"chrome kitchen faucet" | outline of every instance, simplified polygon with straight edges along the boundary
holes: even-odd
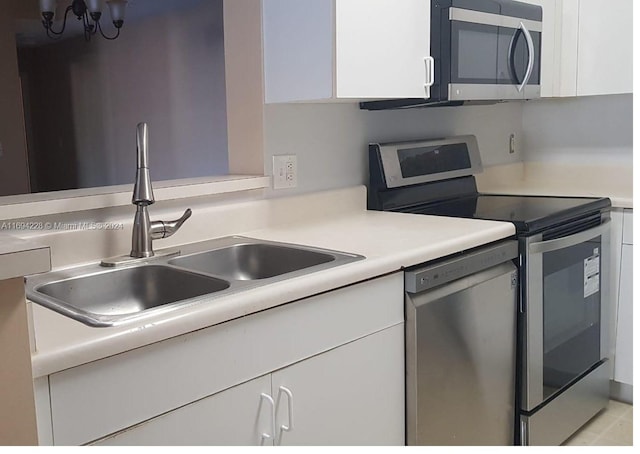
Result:
[[[152,241],[156,239],[168,238],[173,235],[192,214],[191,209],[187,209],[180,219],[173,221],[150,221],[147,207],[155,202],[148,164],[148,125],[140,122],[137,126],[137,170],[132,202],[137,208],[134,220],[133,228],[131,257],[138,258],[150,257],[154,256]]]
[[[118,257],[102,261],[103,266],[115,266],[120,263],[129,262],[133,259],[149,258],[154,256],[153,245],[153,240],[167,238],[174,234],[192,214],[191,209],[187,209],[180,219],[172,221],[150,221],[148,206],[155,202],[149,170],[148,143],[148,125],[140,122],[137,126],[137,168],[132,203],[137,206],[133,224],[132,239],[132,247],[129,257]],[[177,253],[174,251],[161,254],[163,255]]]

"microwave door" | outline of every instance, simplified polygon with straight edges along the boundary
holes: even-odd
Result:
[[[539,92],[539,60],[541,23],[533,21],[492,14],[483,14],[451,7],[450,15],[451,23],[451,64],[449,94],[449,100],[485,100],[524,99],[534,92],[530,88],[537,84]]]

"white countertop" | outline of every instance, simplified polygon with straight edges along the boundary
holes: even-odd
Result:
[[[35,241],[24,240],[13,236],[0,233],[0,280],[10,279],[19,277],[21,278],[26,275],[46,272],[51,269],[51,257],[49,247],[43,245]],[[0,221],[0,229],[2,229],[4,221]]]
[[[479,191],[485,193],[523,195],[590,197],[610,197],[613,208],[633,208],[633,170],[631,166],[575,164],[540,162],[527,162],[487,168],[482,174],[476,176]]]
[[[356,210],[351,212],[334,214],[324,221],[291,222],[286,225],[236,233],[247,237],[326,248],[366,256],[364,260],[221,297],[144,321],[143,325],[134,324],[109,328],[92,328],[32,303],[36,351],[32,355],[33,377],[42,376],[236,318],[330,290],[386,274],[514,235],[515,228],[511,223]]]

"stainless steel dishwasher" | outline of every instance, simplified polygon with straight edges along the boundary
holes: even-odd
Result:
[[[514,445],[516,352],[517,269],[511,261],[519,255],[517,241],[504,241],[437,262],[410,268],[405,273],[406,308],[406,373],[407,445]]]

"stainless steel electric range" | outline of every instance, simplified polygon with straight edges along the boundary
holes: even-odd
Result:
[[[524,445],[560,445],[608,403],[610,368],[608,344],[609,308],[610,200],[605,198],[548,197],[488,194],[478,193],[474,175],[482,170],[477,141],[473,135],[448,139],[369,145],[370,182],[368,192],[368,207],[372,210],[392,211],[512,222],[515,226],[519,252],[515,264],[519,270],[519,303],[513,309],[517,319],[516,394],[514,421],[514,443]]]

